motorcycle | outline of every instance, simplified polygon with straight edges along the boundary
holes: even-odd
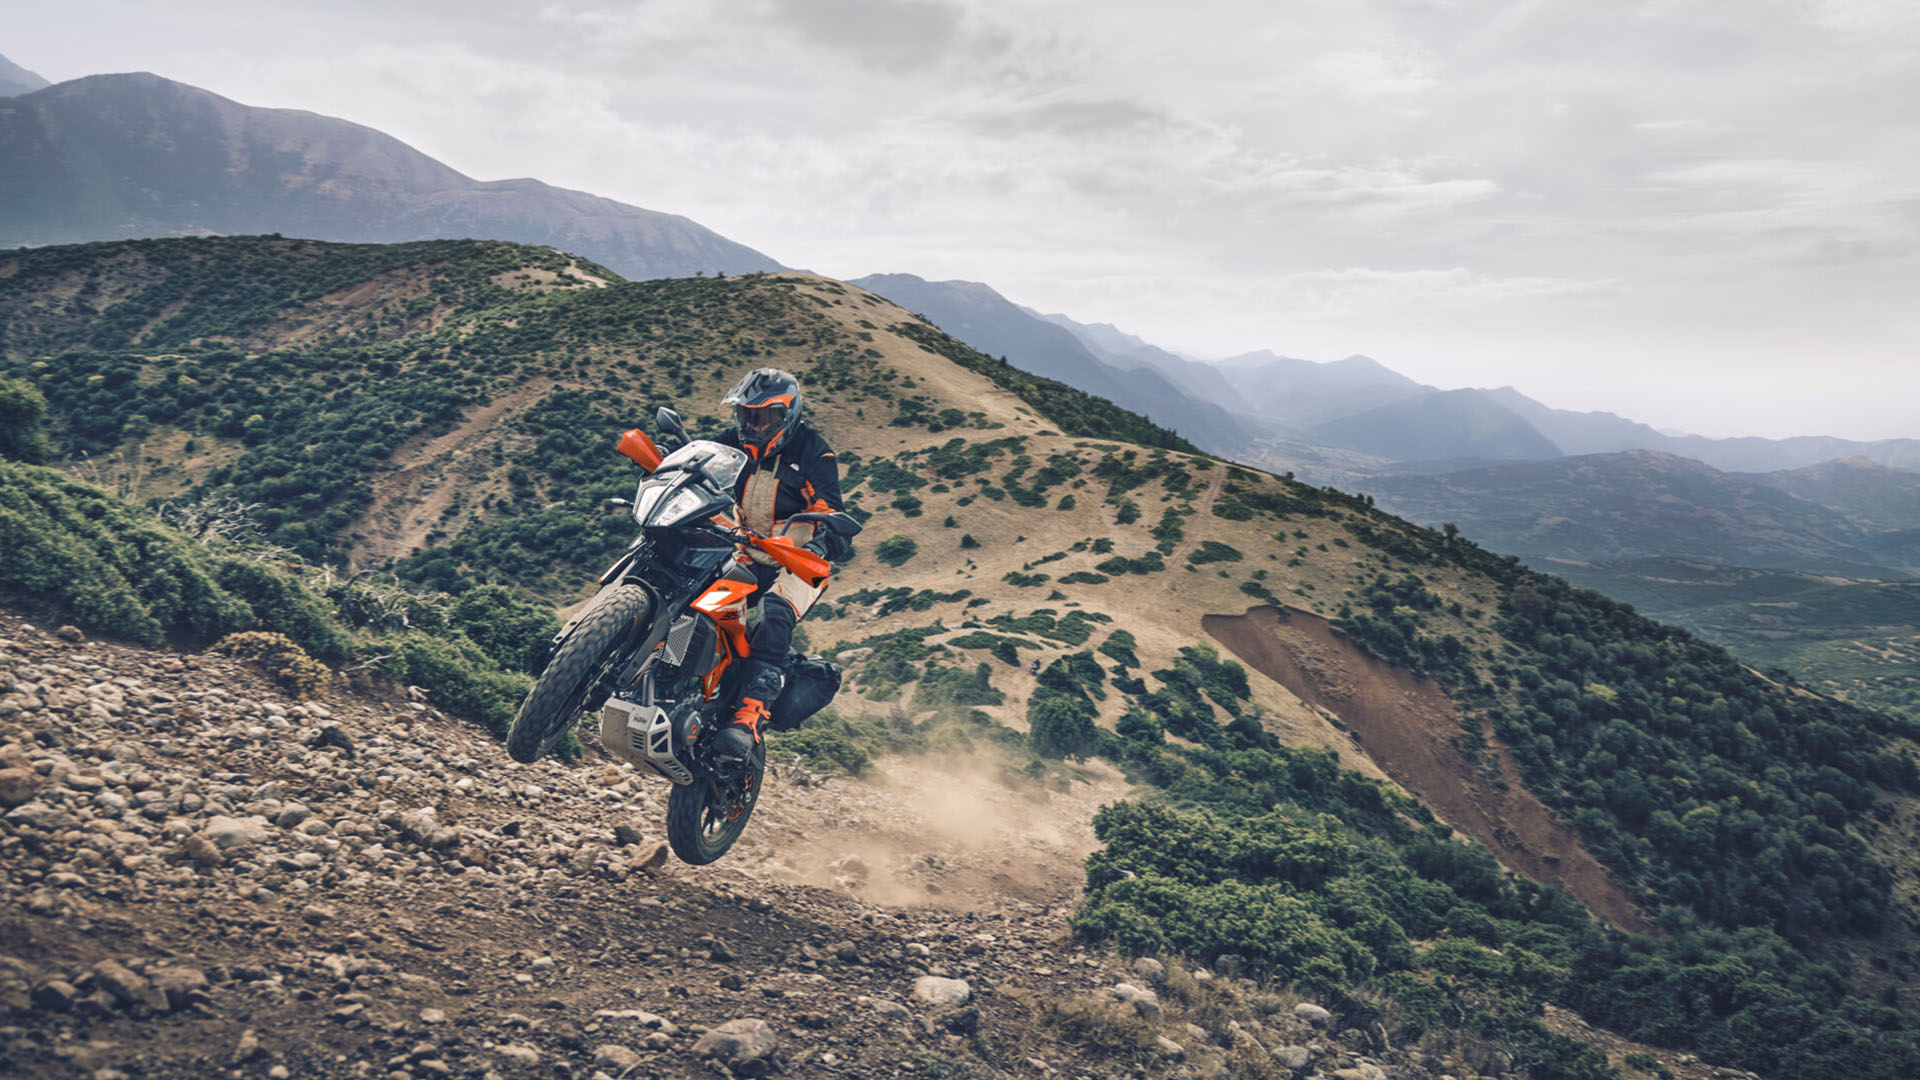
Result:
[[[829,523],[851,537],[860,527],[843,513],[800,513],[785,520],[780,535],[763,536],[739,523],[732,490],[750,458],[740,449],[688,437],[673,409],[661,408],[656,416],[661,432],[681,444],[666,454],[639,428],[623,434],[618,450],[647,470],[631,500],[609,500],[630,510],[640,534],[600,579],[597,595],[556,635],[549,659],[511,724],[506,743],[512,759],[529,764],[550,750],[583,713],[600,712],[600,742],[612,755],[671,781],[667,818],[669,844],[682,861],[701,866],[719,858],[738,840],[757,801],[765,769],[764,744],[743,768],[717,754],[717,739],[738,690],[736,673],[750,654],[745,616],[756,585],[727,575],[753,551],[819,589],[831,571],[825,559],[793,543],[784,530],[802,523]],[[823,661],[809,660],[791,667],[788,688],[772,709],[774,730],[791,727],[825,704],[838,688],[839,670]]]

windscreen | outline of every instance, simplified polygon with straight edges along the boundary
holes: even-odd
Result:
[[[748,461],[748,457],[743,451],[707,440],[695,440],[681,447],[665,457],[655,474],[678,470],[701,473],[723,491],[730,491]]]

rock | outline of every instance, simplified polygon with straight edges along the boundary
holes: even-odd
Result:
[[[979,1008],[970,1006],[949,1011],[940,1016],[930,1027],[954,1035],[971,1036],[977,1034],[980,1020]]]
[[[1334,1080],[1387,1080],[1386,1073],[1377,1066],[1367,1063],[1362,1063],[1354,1067],[1338,1069],[1331,1074]]]
[[[642,847],[629,861],[630,868],[635,872],[656,873],[665,867],[670,853],[670,847],[664,840],[656,843],[650,848]]]
[[[1275,1048],[1270,1052],[1276,1062],[1292,1070],[1302,1070],[1306,1068],[1312,1056],[1308,1048],[1296,1045],[1284,1045]]]
[[[444,1024],[448,1018],[446,1013],[442,1009],[428,1007],[420,1010],[418,1017],[421,1022],[428,1025],[435,1025]]]
[[[749,1063],[759,1063],[762,1068],[769,1062],[777,1046],[777,1038],[773,1029],[763,1020],[755,1018],[742,1018],[727,1021],[707,1032],[693,1046],[695,1056],[714,1058],[737,1071],[753,1071],[741,1069]]]
[[[1164,984],[1166,976],[1165,967],[1160,961],[1151,957],[1140,957],[1133,962],[1132,969],[1135,974],[1155,987],[1159,987]]]
[[[153,986],[164,995],[171,1009],[178,1010],[197,1001],[207,1000],[211,984],[203,971],[192,967],[175,965],[154,968],[148,975]]]
[[[204,867],[218,867],[224,860],[224,856],[219,846],[202,833],[188,835],[180,844],[178,850],[181,855]]]
[[[304,907],[301,912],[301,919],[310,925],[319,926],[334,921],[338,914],[336,909],[329,905],[314,903]]]
[[[896,1002],[880,999],[872,1000],[873,1011],[878,1015],[889,1019],[902,1020],[911,1018],[911,1012],[903,1005]]]
[[[537,1067],[541,1060],[539,1051],[533,1047],[523,1044],[506,1044],[495,1047],[493,1052],[507,1063],[514,1066],[525,1068]]]
[[[268,835],[266,827],[249,819],[240,819],[222,815],[216,815],[209,819],[203,830],[204,836],[224,851],[264,841]]]
[[[70,643],[82,643],[85,639],[83,632],[77,627],[69,624],[58,627],[54,633],[57,638]]]
[[[10,809],[31,801],[39,786],[39,776],[29,768],[8,768],[0,770],[0,807]]]
[[[1150,1023],[1157,1023],[1161,1015],[1161,1006],[1157,995],[1154,991],[1148,990],[1123,982],[1115,985],[1109,989],[1109,993],[1119,1000],[1131,1004],[1140,1017]]]
[[[838,960],[845,963],[859,963],[861,958],[858,948],[851,942],[839,942],[828,947]]]
[[[966,980],[927,975],[916,978],[913,989],[913,995],[915,999],[937,1006],[958,1006],[966,1004],[971,999],[971,987]]]
[[[1183,1061],[1185,1057],[1185,1050],[1182,1045],[1164,1036],[1156,1036],[1155,1043],[1157,1052],[1164,1058],[1176,1062]]]
[[[717,938],[710,943],[709,950],[709,959],[714,962],[725,963],[731,963],[738,958],[723,941]]]
[[[614,842],[616,847],[638,846],[644,843],[645,835],[639,828],[631,824],[621,823],[614,826]]]
[[[146,979],[116,961],[109,959],[98,962],[92,969],[96,983],[109,993],[122,1006],[143,1005],[156,1011],[166,1011],[169,1007],[166,995]]]
[[[1331,1013],[1326,1009],[1318,1005],[1308,1002],[1300,1002],[1294,1008],[1293,1013],[1296,1018],[1303,1020],[1315,1027],[1320,1028],[1326,1027],[1331,1022]]]
[[[230,1063],[240,1065],[261,1054],[263,1050],[255,1029],[247,1028],[242,1032]]]
[[[52,1012],[69,1012],[80,996],[75,987],[65,981],[57,979],[50,979],[35,986],[31,993],[32,1004],[37,1008]]]
[[[1236,976],[1242,971],[1246,964],[1245,957],[1239,954],[1229,953],[1224,953],[1215,958],[1214,970],[1217,974],[1231,978]]]
[[[282,828],[290,829],[299,826],[312,817],[312,810],[308,807],[299,803],[286,804],[274,819],[275,824]]]
[[[78,822],[72,813],[36,800],[31,800],[14,807],[5,815],[7,820],[26,824],[43,831],[50,832],[74,826]]]
[[[630,1048],[616,1044],[609,1043],[597,1046],[593,1051],[595,1065],[618,1072],[623,1072],[637,1066],[642,1060],[641,1055]]]
[[[866,863],[855,854],[847,854],[829,863],[829,869],[837,876],[843,876],[859,882],[864,882],[869,878],[870,870]]]

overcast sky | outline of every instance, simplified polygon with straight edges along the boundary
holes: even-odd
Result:
[[[1164,347],[1212,358],[1261,348],[1324,362],[1359,352],[1439,387],[1512,385],[1556,408],[1597,409],[1710,435],[1920,437],[1920,12],[1913,0],[1291,0],[547,0],[254,2],[66,0],[13,8],[0,22],[0,53],[55,82],[95,72],[147,70],[256,105],[310,109],[380,128],[480,180],[527,176],[686,216],[788,264],[846,278],[883,271],[984,281],[1020,304],[1120,327]]]

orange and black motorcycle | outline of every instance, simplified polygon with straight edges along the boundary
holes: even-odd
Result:
[[[826,561],[783,536],[761,536],[739,525],[732,491],[749,458],[743,451],[710,441],[688,439],[676,413],[663,407],[657,416],[661,432],[681,444],[665,456],[642,430],[625,432],[618,449],[648,471],[628,504],[641,533],[601,579],[599,592],[556,636],[551,656],[519,710],[506,739],[514,760],[529,764],[548,751],[583,713],[600,711],[600,743],[617,757],[672,781],[666,826],[673,851],[685,862],[704,865],[721,857],[739,837],[755,805],[764,773],[764,745],[744,767],[716,756],[715,737],[725,722],[749,648],[745,616],[755,583],[744,569],[749,547],[818,589],[831,569]],[[770,710],[773,729],[792,727],[830,700],[839,685],[839,670],[823,661],[807,660],[790,667],[786,691]],[[796,514],[782,526],[840,518],[845,515]],[[840,529],[859,529],[852,521],[838,521]]]

